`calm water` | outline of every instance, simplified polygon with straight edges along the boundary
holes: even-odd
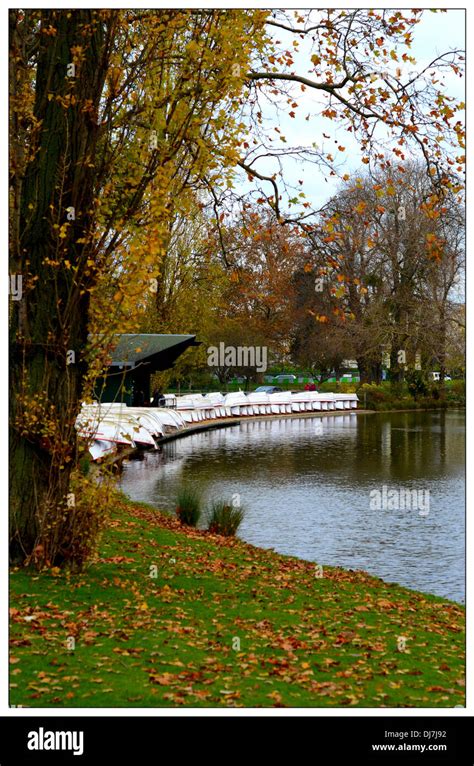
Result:
[[[250,543],[323,564],[366,570],[387,580],[464,603],[464,474],[465,416],[463,411],[336,416],[253,422],[247,421],[229,428],[193,435],[165,445],[162,453],[147,453],[143,460],[126,463],[120,486],[132,498],[173,511],[176,489],[184,480],[200,489],[207,500],[239,494],[247,512],[238,535]],[[404,499],[405,490],[418,490],[416,506],[413,493]]]

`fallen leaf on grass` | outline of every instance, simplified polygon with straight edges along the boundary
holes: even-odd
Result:
[[[170,673],[166,673],[160,674],[162,675],[152,674],[148,677],[151,683],[155,683],[161,685],[171,685],[177,682],[176,676]]]

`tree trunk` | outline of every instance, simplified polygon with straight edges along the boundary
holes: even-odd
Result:
[[[10,455],[10,548],[12,561],[34,560],[39,564],[60,563],[71,555],[75,508],[68,497],[70,474],[77,457],[75,422],[81,399],[84,378],[87,368],[84,353],[87,337],[89,291],[93,279],[85,269],[85,262],[90,256],[94,194],[94,160],[98,137],[97,112],[104,81],[104,23],[96,12],[86,9],[75,11],[42,11],[39,54],[36,71],[34,116],[38,131],[30,139],[30,160],[22,183],[19,215],[21,240],[12,243],[13,269],[23,277],[22,300],[12,301],[10,333],[10,382],[11,404]],[[74,71],[70,65],[79,46],[81,52]]]
[[[360,382],[361,384],[368,383],[372,382],[371,378],[370,367],[366,359],[362,358],[358,358],[357,363],[359,372]]]
[[[381,383],[382,379],[382,365],[380,361],[374,361],[372,364],[372,379],[374,383],[379,384]]]
[[[446,316],[445,316],[444,308],[440,311],[439,326],[439,334],[437,340],[439,350],[438,355],[440,370],[440,383],[441,389],[444,385],[446,374]]]

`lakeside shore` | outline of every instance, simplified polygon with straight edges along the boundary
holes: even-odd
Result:
[[[10,704],[28,707],[347,707],[450,707],[464,705],[464,607],[456,603],[389,583],[363,572],[323,566],[255,547],[238,539],[225,538],[182,526],[172,517],[118,495],[114,511],[103,534],[98,559],[82,574],[75,575],[55,569],[39,573],[30,569],[12,569],[10,584],[11,651]]]
[[[170,433],[156,439],[158,446],[200,432],[220,429],[235,426],[247,422],[294,419],[302,418],[304,419],[313,418],[376,414],[388,414],[398,412],[419,412],[442,411],[457,409],[465,410],[465,407],[451,407],[421,406],[416,408],[400,409],[366,409],[362,408],[347,410],[315,411],[309,412],[294,412],[286,414],[272,414],[222,418],[217,420],[203,420],[196,424],[188,425],[183,430]],[[115,458],[120,459],[123,455],[119,452]],[[133,451],[126,450],[127,457]]]

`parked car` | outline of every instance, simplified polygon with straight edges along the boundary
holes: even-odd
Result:
[[[358,373],[350,374],[352,373],[348,373],[342,375],[339,382],[343,383],[346,382],[350,383],[355,382],[360,382],[360,378]]]
[[[284,382],[288,382],[292,383],[296,381],[297,380],[297,376],[293,374],[279,374],[274,377],[274,380],[280,383]]]
[[[264,385],[255,389],[255,393],[267,393],[269,394],[273,393],[282,392],[282,389],[280,387],[272,385]]]

